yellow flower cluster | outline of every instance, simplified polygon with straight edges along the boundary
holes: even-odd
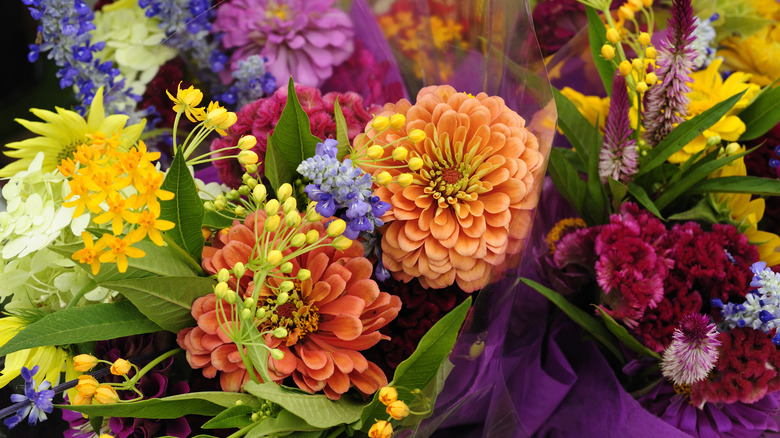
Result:
[[[368,433],[369,438],[389,438],[393,433],[393,428],[389,421],[393,419],[400,420],[408,416],[411,412],[406,403],[398,399],[398,393],[395,387],[387,386],[380,389],[378,396],[379,401],[386,406],[386,411],[390,417],[388,420],[375,420],[375,424],[373,424]]]
[[[205,121],[206,126],[214,129],[221,135],[226,135],[225,129],[227,129],[236,122],[237,118],[235,113],[229,112],[216,101],[210,102],[205,110],[203,107],[199,107],[203,97],[202,91],[191,86],[182,91],[180,83],[177,89],[176,98],[166,89],[166,94],[174,103],[173,110],[178,113],[183,111],[187,118],[194,123]]]
[[[657,50],[651,43],[652,34],[644,31],[639,31],[640,27],[636,19],[636,14],[643,13],[649,29],[652,33],[654,17],[652,7],[652,0],[630,0],[618,8],[618,23],[613,22],[611,15],[604,13],[607,20],[606,42],[601,49],[601,54],[603,58],[617,66],[619,74],[625,77],[631,89],[641,95],[657,82],[658,78],[653,72],[647,73],[648,68],[654,61],[657,55]],[[623,44],[627,44],[637,56],[634,60],[629,60],[624,52]],[[635,32],[630,32],[625,26],[627,21],[633,21]]]
[[[72,405],[111,404],[119,402],[119,398],[116,391],[115,386],[122,389],[122,385],[110,384],[106,383],[102,384],[90,374],[79,376],[75,389],[76,391],[70,399]],[[118,358],[112,363],[104,360],[100,360],[89,354],[80,354],[73,358],[74,367],[75,371],[82,372],[88,372],[94,368],[100,362],[110,364],[110,370],[111,374],[119,376],[126,376],[131,369],[135,369],[136,375],[139,372],[138,367],[123,358]]]
[[[138,258],[145,256],[144,251],[130,246],[148,236],[156,245],[163,246],[162,232],[174,228],[173,222],[159,219],[161,211],[159,200],[171,200],[174,194],[161,188],[165,174],[156,169],[152,162],[160,157],[159,152],[149,153],[142,141],[125,153],[119,149],[119,133],[108,136],[101,132],[96,132],[88,136],[89,142],[78,147],[73,159],[65,158],[58,167],[61,173],[68,178],[70,192],[65,198],[64,207],[75,207],[74,217],[81,215],[86,209],[96,215],[91,219],[96,225],[110,224],[112,233],[104,233],[96,243],[88,232],[82,232],[82,238],[86,247],[73,254],[72,258],[82,263],[91,265],[93,274],[98,274],[101,263],[116,263],[120,272],[126,272],[128,265],[127,257]],[[124,233],[126,224],[132,224],[132,230]]]

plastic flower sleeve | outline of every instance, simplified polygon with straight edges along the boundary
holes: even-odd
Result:
[[[521,211],[515,215],[510,226],[516,239],[505,260],[492,268],[488,285],[481,289],[449,359],[454,366],[438,397],[433,415],[422,423],[410,436],[427,437],[437,431],[446,435],[450,427],[458,427],[458,436],[513,436],[525,430],[506,384],[505,361],[506,338],[521,270],[528,261],[522,255],[530,249],[531,230],[555,125],[556,115],[550,87],[534,34],[527,2],[504,1],[467,2],[398,1],[394,2],[372,2],[374,13],[396,57],[410,96],[415,96],[420,89],[428,85],[449,84],[459,91],[476,95],[481,92],[501,97],[508,107],[524,118],[527,126],[538,139],[541,161],[533,170],[533,180]],[[468,434],[464,432],[464,425],[481,425]]]

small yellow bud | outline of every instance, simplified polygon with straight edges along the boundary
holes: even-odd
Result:
[[[414,157],[409,160],[408,165],[409,169],[413,171],[416,171],[422,168],[424,164],[424,161],[419,157]]]
[[[266,219],[265,224],[265,230],[269,231],[274,232],[278,230],[280,225],[281,219],[279,215],[273,215]]]
[[[653,72],[649,72],[645,77],[645,83],[647,83],[649,87],[650,86],[654,85],[657,81],[658,80],[657,75]]]
[[[237,295],[234,291],[230,290],[229,290],[225,293],[224,300],[231,304],[231,305],[235,303]]]
[[[657,51],[655,47],[651,46],[650,46],[645,49],[645,57],[649,59],[655,59],[657,56]]]
[[[281,282],[279,286],[279,290],[283,292],[288,292],[294,289],[294,284],[293,282],[289,280],[284,280],[286,281]]]
[[[276,266],[282,263],[283,261],[283,255],[280,251],[276,250],[272,250],[268,252],[267,262],[272,266]]]
[[[216,208],[213,202],[209,201],[205,201],[207,202],[204,202],[204,209],[207,211],[213,212],[216,211]]]
[[[273,336],[277,338],[284,338],[288,335],[288,331],[283,327],[277,327],[273,332]]]
[[[293,190],[291,185],[288,183],[284,183],[278,188],[277,193],[277,197],[279,202],[283,202],[289,198],[292,194]]]
[[[406,122],[406,117],[402,114],[394,114],[394,115],[390,117],[390,125],[394,130],[398,130],[404,126]]]
[[[117,403],[119,399],[117,394],[115,390],[111,386],[107,384],[103,384],[98,387],[93,397],[93,401],[102,404],[112,404]]]
[[[297,200],[293,197],[289,197],[283,202],[282,209],[285,213],[286,214],[293,212],[297,212]]]
[[[383,156],[384,152],[384,148],[380,146],[376,145],[373,145],[367,149],[367,157],[373,160],[375,160],[379,159]]]
[[[610,27],[606,32],[606,36],[607,40],[611,43],[614,44],[620,41],[620,35],[617,29]]]
[[[405,161],[408,155],[408,151],[406,148],[402,147],[398,147],[393,150],[392,154],[392,158],[397,161]]]
[[[214,201],[214,203],[215,209],[219,211],[224,209],[227,207],[227,203],[225,199],[219,198]]]
[[[380,402],[384,404],[384,405],[388,405],[393,402],[397,400],[398,394],[396,388],[390,386],[386,386],[380,389],[378,398]]]
[[[258,184],[258,182],[255,178],[251,178],[251,177],[247,179],[246,183],[250,190],[255,188]]]
[[[644,67],[643,61],[637,58],[638,59],[634,59],[631,64],[633,69],[638,72],[642,71]]]
[[[215,296],[220,299],[223,299],[225,295],[229,290],[229,285],[225,282],[220,282],[215,286],[214,290]]]
[[[240,193],[236,190],[234,189],[229,192],[225,194],[225,196],[228,200],[232,200],[234,201],[239,199],[240,197]]]
[[[375,424],[371,426],[371,427],[368,433],[368,438],[390,438],[393,433],[392,427],[389,422],[382,420],[377,420]]]
[[[400,186],[404,188],[409,186],[413,181],[414,180],[414,176],[412,174],[408,173],[404,173],[399,175],[397,181]]]
[[[276,301],[277,305],[281,305],[285,304],[288,300],[289,298],[289,294],[285,292],[282,292],[277,295],[277,299]]]
[[[318,231],[316,230],[311,230],[306,233],[306,243],[311,244],[315,243],[316,241],[320,239],[320,235]]]
[[[255,164],[259,161],[259,157],[254,151],[248,150],[242,150],[238,155],[238,159],[241,164],[247,166],[245,165]]]
[[[244,216],[246,213],[246,209],[242,206],[237,206],[234,211],[235,215],[240,216]]]
[[[280,270],[281,272],[286,274],[292,272],[292,270],[294,267],[292,263],[290,262],[285,262],[280,266]]]
[[[262,320],[266,315],[266,309],[262,307],[259,307],[256,312],[256,316],[257,318]]]
[[[240,317],[242,320],[246,321],[251,319],[253,314],[252,310],[248,308],[244,308],[241,312]]]
[[[641,45],[646,46],[650,45],[651,43],[651,37],[649,33],[645,32],[641,32],[638,37],[638,40]]]
[[[310,270],[301,268],[303,269],[298,270],[297,279],[301,281],[305,281],[311,278],[311,274]]]
[[[309,209],[306,214],[306,218],[308,222],[319,222],[324,218],[313,208]]]
[[[300,247],[306,243],[306,235],[302,233],[298,233],[292,237],[290,241],[290,246],[293,247]]]
[[[235,273],[236,277],[241,277],[245,274],[246,269],[245,265],[241,262],[238,262],[234,265],[233,270],[234,274]]]
[[[620,63],[619,68],[619,74],[624,77],[629,75],[632,71],[632,67],[631,63],[626,60],[625,60]]]
[[[327,228],[326,233],[329,237],[335,237],[339,236],[343,234],[346,228],[346,222],[341,219],[336,219],[331,221]]]
[[[720,135],[716,134],[706,138],[706,142],[707,146],[712,146],[720,144],[722,142],[722,138]]]
[[[79,372],[88,372],[97,365],[98,359],[91,355],[87,354],[80,354],[73,358],[75,370]]]
[[[608,44],[604,44],[601,49],[601,53],[603,58],[608,61],[614,59],[615,55],[615,50],[613,46]]]
[[[347,249],[352,246],[353,242],[353,241],[346,237],[342,235],[335,238],[332,243],[333,247],[337,249],[342,251]]]
[[[230,273],[228,269],[223,268],[218,271],[217,278],[218,282],[227,282],[230,278]]]
[[[648,88],[647,84],[644,82],[638,82],[636,86],[636,91],[641,94],[646,92]]]
[[[270,351],[272,358],[276,360],[282,360],[284,357],[284,353],[280,350],[275,348]]]
[[[71,399],[71,405],[77,406],[84,405],[91,405],[92,403],[92,396],[84,396],[78,393]]]
[[[634,17],[634,10],[633,10],[628,6],[624,4],[618,9],[618,17],[624,20],[632,20]]]
[[[255,164],[245,165],[245,170],[249,173],[256,173],[258,169],[257,165]]]
[[[375,180],[377,184],[382,186],[386,186],[392,182],[392,177],[390,173],[386,171],[381,171],[375,178]]]
[[[426,136],[425,132],[419,129],[413,129],[409,134],[409,139],[414,143],[419,143],[425,140]]]
[[[119,358],[112,364],[110,368],[110,372],[114,375],[123,375],[127,374],[132,367],[130,362],[124,359]]]
[[[632,10],[637,11],[642,10],[643,6],[642,0],[627,0],[627,2],[631,8]]]
[[[251,297],[247,297],[244,301],[244,307],[248,308],[252,308],[254,306],[255,302],[255,300]]]
[[[254,187],[252,194],[256,202],[263,202],[265,199],[267,195],[267,191],[264,185],[263,184],[259,184]]]
[[[400,420],[408,416],[410,412],[408,407],[404,401],[397,400],[386,406],[386,411],[393,419]]]
[[[727,145],[726,150],[726,154],[730,156],[734,155],[742,151],[742,150],[741,146],[737,143],[736,142],[732,142]]]
[[[239,149],[244,151],[252,149],[257,143],[256,137],[252,135],[245,135],[240,138],[237,145]]]
[[[270,199],[266,204],[264,208],[264,209],[266,213],[269,217],[277,214],[279,210],[280,206],[280,205],[279,201],[275,199]]]
[[[293,210],[286,214],[285,219],[285,223],[290,227],[295,227],[299,225],[301,221],[301,217],[299,213],[295,210]],[[295,198],[290,198],[289,200]]]
[[[76,387],[78,394],[84,397],[90,397],[95,394],[96,391],[99,386],[99,382],[91,375],[80,375]]]
[[[380,131],[387,129],[390,124],[390,120],[387,117],[383,116],[378,116],[380,117],[375,117],[372,123],[372,127],[377,130]]]

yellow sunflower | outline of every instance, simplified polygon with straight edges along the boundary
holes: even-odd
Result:
[[[105,116],[103,104],[103,90],[101,86],[93,99],[86,120],[76,112],[56,107],[56,112],[39,109],[30,109],[32,113],[44,122],[15,119],[18,123],[39,136],[22,141],[10,143],[5,146],[11,149],[4,154],[17,160],[0,170],[0,177],[10,177],[21,171],[26,170],[39,151],[45,155],[41,170],[44,172],[53,171],[63,158],[72,157],[77,147],[90,141],[90,136],[97,132],[108,135],[121,132],[120,150],[126,151],[138,140],[144,128],[145,120],[137,124],[125,127],[129,117],[121,114]]]

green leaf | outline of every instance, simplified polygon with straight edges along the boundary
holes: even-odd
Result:
[[[583,218],[590,226],[594,225],[606,223],[609,215],[608,201],[605,193],[603,184],[601,182],[598,168],[600,159],[599,151],[602,146],[602,136],[595,129],[591,131],[590,143],[592,149],[589,154],[588,161],[588,176],[586,197],[583,206]]]
[[[627,186],[611,177],[608,177],[608,184],[612,198],[612,205],[614,210],[618,210],[628,192],[628,188]]]
[[[774,179],[751,176],[730,176],[728,177],[713,178],[702,181],[690,189],[688,193],[694,194],[705,193],[748,193],[760,196],[780,196],[780,181]]]
[[[583,164],[588,163],[591,150],[598,150],[603,144],[603,138],[599,132],[597,127],[592,125],[577,109],[575,105],[558,90],[553,87],[553,93],[558,115],[558,126],[569,141]],[[584,140],[592,139],[596,144],[589,144]]]
[[[148,318],[164,329],[175,333],[184,328],[194,326],[194,321],[190,313],[192,304],[194,300],[213,291],[214,279],[203,277],[148,277],[103,283],[101,286],[120,292],[127,298]]]
[[[590,6],[586,6],[586,12],[588,21],[589,35],[589,40],[592,54],[595,66],[601,78],[608,96],[610,96],[612,91],[612,84],[616,69],[616,66],[610,61],[605,60],[601,55],[601,47],[607,42],[606,35],[606,28],[597,11]]]
[[[130,403],[121,403],[105,405],[56,405],[57,407],[87,414],[89,416],[146,418],[155,419],[172,419],[191,414],[214,416],[231,407],[238,401],[245,405],[260,407],[256,397],[247,394],[224,392],[195,392],[156,399],[148,399]]]
[[[525,278],[520,278],[524,283],[543,295],[559,308],[575,322],[589,332],[593,337],[604,345],[621,363],[625,363],[625,359],[619,348],[615,337],[594,317],[588,314],[570,302],[560,294],[532,280]]]
[[[224,214],[230,214],[226,211],[223,211],[220,213],[213,211],[206,211],[204,217],[203,223],[203,227],[207,227],[217,229],[222,229],[231,227],[235,219],[241,220],[241,218],[235,217],[225,217]]]
[[[274,191],[276,191],[283,183],[290,183],[294,180],[295,172],[293,172],[283,157],[278,147],[274,142],[270,136],[268,139],[265,161],[264,175],[269,181]]]
[[[578,172],[570,163],[560,151],[562,148],[551,148],[548,170],[552,180],[559,193],[574,207],[577,212],[581,215],[586,188],[586,184],[580,177]]]
[[[252,423],[251,416],[254,410],[252,406],[241,404],[229,408],[223,411],[211,419],[202,426],[204,428],[241,428]]]
[[[765,134],[780,121],[780,87],[775,87],[764,91],[746,108],[737,116],[746,124],[746,131],[740,136],[739,141],[742,142],[755,139]]]
[[[182,150],[178,150],[160,188],[174,193],[174,198],[167,201],[161,201],[161,212],[160,219],[172,221],[176,227],[164,233],[169,237],[181,248],[193,257],[196,261],[200,261],[204,240],[202,228],[204,213],[203,203],[198,194],[197,186],[187,166]]]
[[[337,159],[340,161],[350,152],[350,143],[348,135],[348,128],[337,98],[334,102],[334,117],[336,125],[336,138],[338,142]]]
[[[285,436],[295,432],[308,432],[319,431],[322,429],[308,424],[301,418],[283,409],[276,417],[263,420],[258,425],[254,427],[247,433],[246,438],[257,438],[273,436]],[[304,434],[295,434],[296,437]]]
[[[411,389],[424,389],[435,379],[440,370],[442,363],[449,357],[458,335],[460,329],[469,311],[472,299],[469,297],[463,302],[438,321],[422,338],[413,354],[408,358],[399,364],[395,371],[393,379],[390,385]],[[376,418],[386,418],[385,406],[378,401],[378,391],[370,405],[365,407],[360,417],[363,423],[363,428],[366,432],[371,426]]]
[[[103,424],[103,417],[101,416],[93,416],[89,418],[89,422],[92,428],[95,435],[99,435]]]
[[[693,221],[713,224],[723,222],[716,217],[717,213],[713,209],[708,200],[704,198],[698,201],[695,206],[688,210],[669,216],[667,220],[682,221]],[[722,218],[725,223],[730,218]]]
[[[657,145],[652,149],[641,163],[640,168],[635,177],[646,173],[666,162],[673,154],[680,150],[696,137],[714,124],[733,107],[746,91],[744,90],[719,103],[695,117],[680,124],[665,138]]]
[[[5,356],[10,353],[24,349],[43,346],[62,345],[116,338],[126,336],[160,331],[160,327],[145,316],[127,300],[121,300],[114,303],[104,304],[95,304],[84,307],[67,308],[45,316],[39,320],[29,325],[19,332],[9,341],[0,348],[0,356]]]
[[[330,400],[324,394],[311,394],[295,389],[284,387],[275,383],[257,383],[249,381],[243,386],[243,390],[262,399],[278,404],[286,410],[295,413],[308,424],[320,429],[329,428],[341,424],[350,424],[360,419],[364,405],[351,400],[347,397],[343,397],[337,401]]]
[[[316,145],[322,140],[311,134],[309,120],[307,115],[301,106],[297,98],[292,77],[288,83],[288,92],[287,101],[279,120],[274,129],[273,135],[270,137],[289,169],[296,169],[301,162],[307,158],[314,156]]]
[[[642,186],[639,185],[632,182],[628,186],[629,193],[644,207],[653,214],[660,219],[664,219],[660,213],[660,212],[654,203],[650,198]]]
[[[608,330],[614,334],[626,347],[642,355],[651,357],[660,360],[661,356],[657,353],[649,349],[643,345],[634,337],[628,333],[627,329],[618,323],[600,307],[596,305],[596,307]]]

